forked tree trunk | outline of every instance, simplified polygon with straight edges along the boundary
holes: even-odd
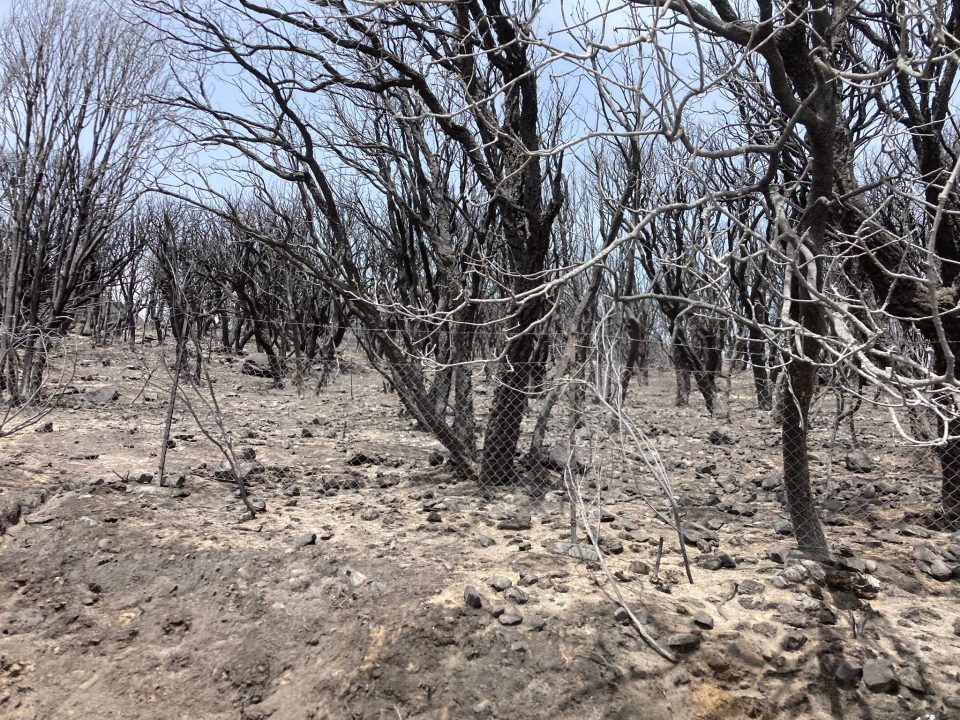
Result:
[[[527,391],[530,383],[535,340],[528,334],[513,342],[508,353],[508,369],[500,378],[493,399],[486,429],[480,477],[480,484],[485,485],[505,484],[517,481],[515,459],[520,433],[522,419],[527,409],[528,397]]]

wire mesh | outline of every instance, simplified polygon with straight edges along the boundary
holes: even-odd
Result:
[[[30,418],[35,434],[20,442],[43,442],[47,432],[76,432],[74,426],[91,424],[116,441],[118,453],[83,452],[58,459],[61,473],[120,478],[131,486],[158,486],[187,495],[194,483],[220,483],[240,516],[265,511],[264,488],[278,490],[291,504],[303,495],[320,498],[363,488],[384,490],[405,481],[459,484],[464,492],[489,499],[523,496],[525,503],[568,503],[571,522],[557,521],[557,542],[586,554],[583,531],[602,550],[617,553],[625,543],[656,542],[659,535],[675,533],[694,566],[716,570],[732,560],[718,549],[717,530],[733,527],[815,553],[819,538],[842,556],[856,532],[900,542],[912,537],[918,566],[941,580],[957,575],[960,565],[956,529],[960,451],[951,439],[922,446],[897,434],[888,409],[866,390],[819,379],[804,413],[783,382],[761,384],[749,363],[728,363],[724,372],[699,373],[673,366],[670,352],[650,352],[645,366],[630,369],[596,351],[561,375],[556,357],[521,365],[502,358],[443,365],[424,355],[372,356],[364,334],[350,331],[336,353],[322,358],[221,346],[211,340],[179,346],[172,334],[140,334],[135,340],[105,331],[59,338],[45,358],[44,383],[29,402],[17,402],[5,391],[8,417]],[[631,507],[630,518],[608,526],[610,506]],[[937,433],[937,420],[915,412],[910,421]],[[615,357],[616,340],[605,351]]]

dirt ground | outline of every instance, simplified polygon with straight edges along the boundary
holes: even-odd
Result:
[[[620,591],[653,637],[676,648],[679,663],[660,658],[618,614],[610,579],[598,564],[555,552],[568,535],[568,508],[559,492],[483,491],[429,462],[439,446],[399,412],[398,401],[356,357],[320,395],[272,388],[268,380],[240,374],[240,359],[215,355],[213,372],[227,427],[257,458],[249,463],[251,496],[266,510],[249,521],[232,484],[217,479],[222,457],[183,408],[176,414],[167,471],[184,473],[181,489],[138,483],[138,475],[156,467],[169,378],[152,348],[141,358],[117,347],[85,350],[74,384],[79,392],[48,417],[52,432],[25,431],[0,443],[0,718],[310,718],[843,718],[960,718],[960,582],[934,580],[911,557],[919,543],[941,552],[960,543],[958,535],[921,527],[913,515],[933,506],[937,484],[929,456],[897,446],[887,425],[861,424],[873,471],[850,473],[836,447],[831,487],[825,485],[829,432],[819,429],[812,449],[829,539],[842,562],[821,576],[814,566],[787,574],[780,556],[791,544],[774,526],[786,517],[777,487],[778,444],[770,419],[755,411],[746,378],[735,382],[728,445],[708,441],[720,422],[706,415],[696,397],[689,408],[674,408],[671,374],[654,372],[649,386],[632,388],[631,407],[661,453],[686,519],[700,527],[687,537],[694,584],[686,581],[676,533],[653,517],[658,495],[652,480],[636,470],[611,472],[601,525],[605,561]],[[106,404],[87,402],[105,388],[120,393]],[[480,609],[464,602],[468,585],[480,595]],[[665,551],[654,579],[659,538]]]

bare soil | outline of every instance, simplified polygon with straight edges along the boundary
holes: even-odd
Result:
[[[828,535],[839,553],[876,563],[877,596],[864,597],[858,572],[781,587],[775,580],[784,567],[769,556],[791,544],[773,528],[786,514],[775,492],[757,484],[777,472],[779,447],[770,419],[754,410],[748,380],[737,380],[732,398],[732,445],[712,445],[707,435],[722,423],[706,415],[696,397],[689,408],[673,408],[673,375],[664,371],[631,392],[634,413],[661,451],[688,521],[720,525],[714,545],[737,561],[734,569],[709,570],[703,565],[718,549],[689,546],[695,583],[686,582],[675,531],[653,517],[662,506],[651,478],[610,475],[601,534],[610,541],[606,559],[631,607],[660,642],[677,633],[696,635],[700,643],[673,665],[648,648],[630,625],[615,620],[611,584],[598,565],[554,553],[551,543],[568,537],[568,509],[556,493],[482,489],[452,479],[445,466],[431,467],[429,457],[439,446],[399,412],[399,403],[357,358],[319,395],[269,387],[269,380],[241,375],[239,358],[214,356],[215,388],[238,446],[254,448],[259,464],[250,478],[251,495],[267,507],[255,520],[246,519],[233,485],[216,480],[222,457],[182,409],[177,413],[167,470],[185,475],[182,489],[136,483],[137,476],[156,467],[168,378],[152,348],[140,359],[119,347],[86,350],[74,383],[80,393],[50,415],[52,433],[23,432],[0,443],[0,718],[647,718],[960,718],[960,639],[953,628],[960,615],[957,580],[938,582],[919,570],[910,553],[919,541],[940,549],[952,542],[949,532],[919,528],[913,514],[933,506],[937,484],[929,456],[897,446],[889,426],[863,421],[864,441],[876,467],[872,473],[849,473],[836,447],[831,488],[825,487],[828,431],[818,430],[816,471],[822,498],[830,500]],[[890,692],[873,692],[860,682],[844,688],[834,672],[842,661],[858,667],[877,658],[891,661],[900,684]],[[517,605],[487,582],[504,575],[529,598]],[[85,404],[83,397],[96,388],[115,388],[120,398],[106,405]],[[752,506],[752,517],[722,512],[711,495]],[[501,519],[531,513],[529,530],[497,529]],[[666,547],[656,582],[638,561],[654,567],[660,536]],[[480,610],[464,604],[467,585],[482,595]],[[886,480],[897,483],[896,493],[863,492]],[[715,621],[711,630],[693,623],[701,610]],[[523,620],[509,627],[495,617],[503,610]],[[374,462],[346,464],[360,450]],[[317,533],[315,544],[297,545],[305,533]]]

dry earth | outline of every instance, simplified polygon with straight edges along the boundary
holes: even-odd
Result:
[[[187,413],[178,413],[167,468],[185,474],[182,489],[136,483],[138,475],[155,467],[164,410],[166,372],[144,370],[160,361],[114,348],[87,350],[74,383],[80,393],[49,417],[53,432],[28,431],[0,441],[0,632],[0,717],[5,718],[681,718],[960,718],[960,582],[927,576],[910,554],[924,542],[951,561],[960,537],[920,526],[913,514],[930,508],[937,488],[929,457],[896,446],[888,426],[862,423],[875,470],[851,474],[837,449],[833,488],[820,488],[840,566],[824,572],[778,563],[790,542],[773,528],[786,517],[778,495],[776,431],[752,407],[747,380],[735,383],[730,444],[713,445],[707,437],[719,425],[698,407],[674,408],[670,373],[655,374],[650,386],[633,389],[634,412],[661,451],[687,519],[698,524],[688,536],[694,583],[686,583],[675,532],[657,521],[638,491],[660,504],[653,482],[636,469],[611,470],[602,528],[604,555],[623,595],[654,637],[677,647],[681,662],[667,663],[616,617],[611,585],[599,566],[551,551],[568,533],[567,509],[559,493],[483,492],[429,462],[438,445],[399,413],[395,396],[383,392],[377,375],[354,362],[317,396],[269,387],[269,381],[240,374],[238,358],[215,356],[216,386],[229,426],[257,456],[249,465],[252,497],[267,508],[254,520],[245,520],[233,487],[215,478],[222,458]],[[815,443],[821,483],[829,450],[823,430]],[[120,394],[106,406],[89,402],[102,387]],[[655,581],[652,575],[660,536],[666,549]],[[466,587],[475,587],[483,607],[468,607]]]

